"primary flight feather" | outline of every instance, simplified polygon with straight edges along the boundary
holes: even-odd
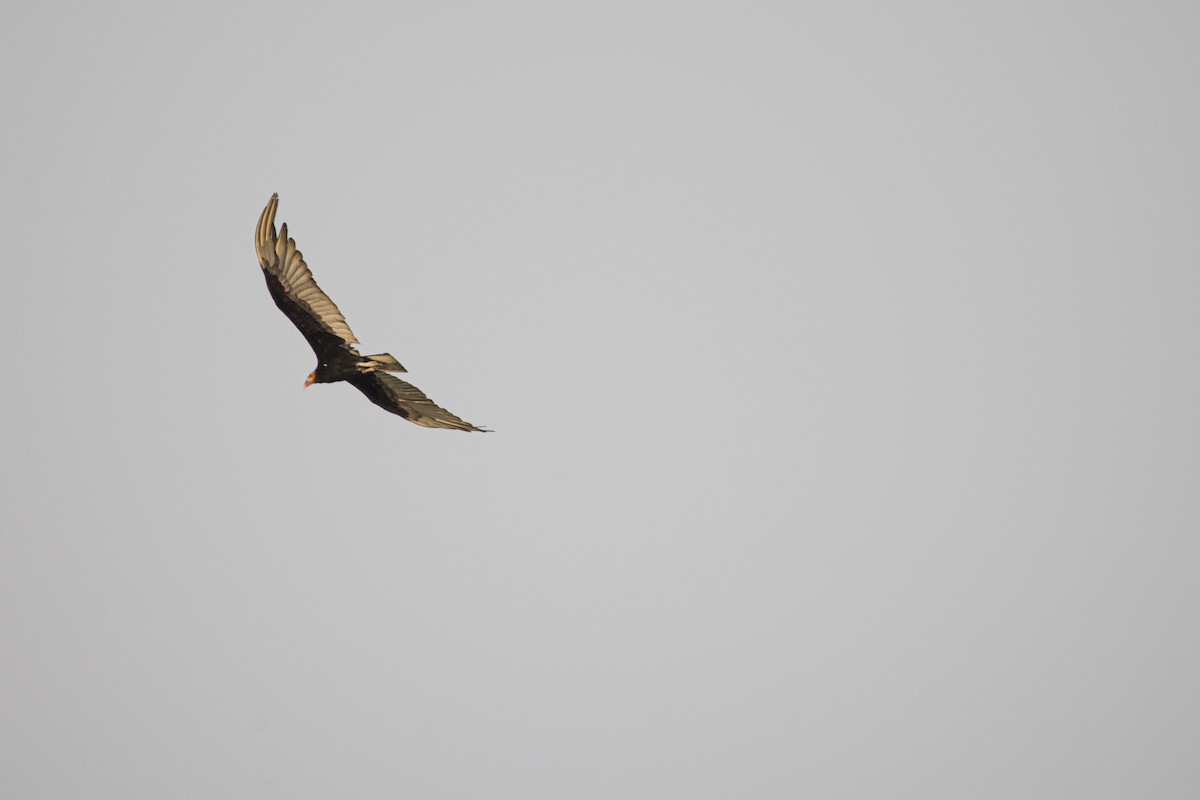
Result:
[[[318,366],[307,378],[304,385],[347,381],[377,405],[422,427],[485,432],[435,404],[421,390],[387,373],[408,371],[390,354],[362,356],[355,347],[359,342],[336,305],[317,285],[293,239],[289,238],[286,224],[282,224],[278,234],[273,223],[279,200],[276,193],[261,214],[255,236],[256,251],[270,293],[276,304],[308,341],[318,359]]]

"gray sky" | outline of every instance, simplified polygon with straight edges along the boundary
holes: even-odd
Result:
[[[8,798],[996,798],[1193,798],[1200,781],[1200,539],[1200,149],[1200,13],[1194,3],[692,3],[110,4],[7,2],[0,14],[0,228],[5,254],[0,591],[0,796]],[[255,220],[273,191],[316,277],[371,352],[393,352],[431,398],[494,435],[424,430],[380,411],[347,385],[299,390],[315,359],[269,299],[252,248]]]

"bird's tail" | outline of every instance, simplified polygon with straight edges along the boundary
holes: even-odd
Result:
[[[407,372],[406,368],[397,361],[391,354],[381,354],[362,356],[366,361],[370,363],[368,369],[363,371],[373,371],[396,372],[404,373]]]

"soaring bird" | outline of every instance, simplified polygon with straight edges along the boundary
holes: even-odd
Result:
[[[277,306],[299,330],[317,355],[318,365],[305,381],[304,387],[317,383],[348,382],[377,405],[422,427],[486,432],[433,403],[420,389],[389,374],[408,372],[390,353],[362,356],[354,346],[359,342],[336,305],[317,285],[294,240],[288,237],[287,225],[283,224],[277,236],[274,221],[278,203],[278,194],[274,194],[260,216],[255,237],[256,251],[269,291]]]

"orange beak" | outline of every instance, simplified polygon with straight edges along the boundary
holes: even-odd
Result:
[[[311,385],[315,382],[315,370],[314,372],[309,374],[309,375],[306,379],[302,388],[306,388]]]

